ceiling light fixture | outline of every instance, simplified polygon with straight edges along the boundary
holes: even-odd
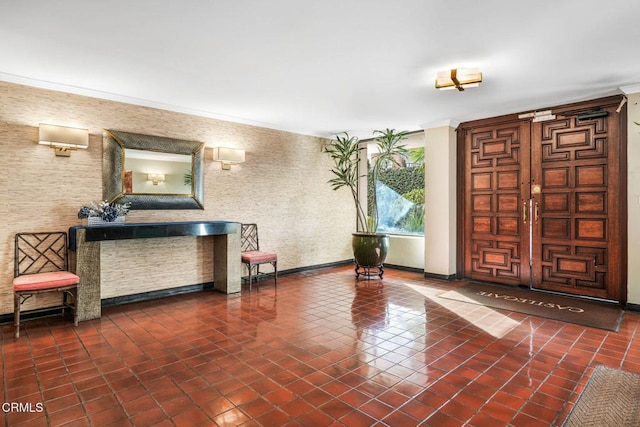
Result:
[[[478,87],[482,80],[482,74],[478,68],[461,68],[459,69],[453,69],[449,71],[438,72],[435,84],[436,89],[448,90],[449,89],[457,89],[462,92],[465,88]]]

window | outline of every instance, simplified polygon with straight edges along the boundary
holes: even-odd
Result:
[[[408,156],[396,159],[383,167],[379,174],[378,179],[374,186],[372,175],[370,173],[367,187],[368,191],[369,211],[372,211],[372,192],[375,187],[378,206],[379,221],[377,231],[393,234],[424,235],[424,133],[420,133],[408,135],[404,143],[409,151]],[[368,162],[369,166],[376,161],[375,142],[367,144]]]

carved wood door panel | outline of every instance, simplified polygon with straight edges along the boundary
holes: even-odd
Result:
[[[529,179],[528,168],[522,168],[523,164],[529,164],[529,141],[530,135],[529,122],[518,122],[472,128],[466,132],[464,141],[465,159],[464,169],[465,173],[464,218],[466,232],[464,238],[465,277],[476,280],[488,281],[512,285],[528,284],[530,272],[529,263],[529,241],[528,221]]]
[[[459,269],[467,279],[484,281],[619,301],[626,301],[626,138],[620,129],[626,129],[626,110],[618,111],[621,97],[612,97],[553,109],[556,119],[542,121],[524,120],[514,115],[465,123],[458,128],[460,149],[459,178],[464,184],[460,194],[460,238]]]
[[[608,107],[600,108],[598,117],[580,119],[580,113],[556,113],[557,120],[532,123],[532,150],[531,159],[533,219],[532,226],[532,287],[541,289],[615,300],[620,300],[621,266],[619,261],[621,248],[620,233],[620,217],[621,203],[619,190],[621,186],[619,116],[615,111],[617,103]]]

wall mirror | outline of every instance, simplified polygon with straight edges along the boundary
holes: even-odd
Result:
[[[103,194],[105,201],[122,203],[129,202],[133,210],[156,209],[203,209],[204,183],[203,175],[204,143],[157,136],[136,134],[122,131],[105,130],[103,137]]]

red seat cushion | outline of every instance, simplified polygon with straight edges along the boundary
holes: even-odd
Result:
[[[259,263],[272,262],[277,261],[277,254],[273,253],[266,252],[260,251],[248,251],[242,253],[242,263],[248,263],[252,264]]]
[[[72,285],[77,285],[79,282],[79,277],[72,273],[65,271],[57,271],[51,272],[21,275],[13,279],[13,287],[14,291],[24,291],[49,289]]]

